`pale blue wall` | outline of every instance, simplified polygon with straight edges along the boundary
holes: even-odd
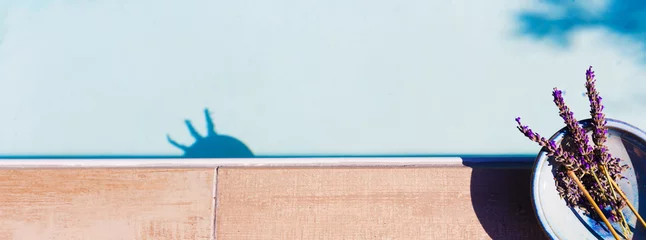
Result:
[[[495,0],[485,1],[449,0],[441,1],[337,0],[315,1],[291,0],[247,0],[233,1],[211,0],[100,0],[52,1],[0,0],[0,117],[0,154],[182,154],[164,138],[168,133],[181,143],[189,144],[193,141],[182,121],[192,118],[198,131],[206,131],[202,108],[210,108],[218,132],[231,135],[243,141],[258,155],[304,154],[428,154],[461,153],[478,154],[535,153],[539,149],[515,130],[514,117],[519,116],[541,133],[550,135],[562,126],[551,100],[551,88],[557,86],[566,90],[566,99],[579,118],[585,118],[588,110],[583,85],[587,65],[595,66],[599,80],[598,87],[604,97],[608,116],[646,128],[646,87],[642,40],[645,22],[638,11],[631,15],[636,21],[620,23],[606,15],[612,10],[616,16],[644,6],[642,2],[622,0],[628,7],[623,9],[612,2],[591,1],[587,6],[575,5],[585,1],[551,1],[559,4],[549,5],[543,1]],[[527,12],[550,12],[533,15]]]

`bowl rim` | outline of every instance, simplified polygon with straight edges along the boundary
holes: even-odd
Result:
[[[532,168],[531,185],[531,196],[535,214],[539,223],[546,234],[552,239],[559,239],[556,234],[550,226],[548,221],[545,216],[542,206],[538,204],[537,196],[538,194],[538,174],[544,165],[544,163],[548,158],[545,151],[542,147],[535,160]],[[606,127],[613,128],[630,133],[646,141],[646,132],[632,125],[622,121],[610,118],[606,118],[607,122]],[[551,136],[548,140],[554,141],[558,141],[562,139],[567,131],[567,127],[563,127]],[[589,127],[594,121],[590,118],[577,121],[583,127]]]

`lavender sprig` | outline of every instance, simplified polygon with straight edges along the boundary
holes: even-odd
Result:
[[[520,122],[520,118],[516,118],[517,127],[524,135],[544,148],[548,156],[554,157],[555,165],[555,181],[559,194],[566,202],[568,206],[580,208],[594,218],[604,221],[614,236],[618,237],[610,225],[606,217],[613,221],[620,223],[626,234],[631,231],[621,210],[624,206],[628,205],[645,227],[646,222],[642,219],[614,180],[620,178],[624,167],[619,165],[619,159],[611,156],[606,145],[608,130],[606,126],[607,121],[602,111],[604,107],[601,103],[601,98],[594,85],[596,81],[591,66],[586,72],[586,86],[588,98],[590,102],[590,113],[592,117],[592,137],[593,145],[589,144],[589,138],[586,130],[579,123],[570,109],[565,103],[561,89],[554,88],[552,93],[554,102],[559,110],[559,115],[563,120],[569,133],[558,146],[554,141],[545,139]]]
[[[566,204],[571,207],[581,206],[586,213],[590,213],[589,209],[590,205],[582,197],[581,191],[576,184],[574,180],[569,177],[566,172],[568,171],[581,172],[580,163],[572,154],[564,150],[553,141],[548,140],[532,130],[527,126],[522,124],[519,117],[516,118],[517,125],[517,129],[528,138],[546,149],[547,155],[554,157],[554,160],[559,164],[556,173],[556,186],[559,193],[560,197],[566,200]]]
[[[627,205],[633,212],[642,224],[642,225],[646,226],[646,221],[644,221],[619,187],[615,181],[623,177],[621,173],[624,170],[628,168],[628,165],[620,165],[620,158],[613,158],[605,144],[607,140],[608,130],[606,126],[607,121],[603,112],[604,107],[601,102],[602,98],[597,90],[595,86],[596,81],[594,72],[591,65],[586,71],[586,81],[585,85],[586,89],[586,94],[590,103],[590,113],[592,120],[592,125],[593,129],[592,133],[593,141],[595,145],[594,150],[597,161],[601,164],[602,172],[608,176],[611,187],[622,197],[620,198],[614,195],[617,209],[621,209]],[[624,228],[628,228],[627,222],[624,222]]]

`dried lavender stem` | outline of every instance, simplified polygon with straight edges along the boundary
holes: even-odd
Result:
[[[569,177],[573,179],[584,195],[593,207],[604,223],[605,223],[609,230],[616,240],[620,240],[621,238],[620,237],[615,230],[596,203],[592,198],[591,196],[574,172],[568,169],[567,173]]]
[[[635,215],[643,226],[646,227],[646,222],[640,215],[634,206],[630,202],[625,194],[617,184],[612,178],[609,178],[609,181],[611,184],[617,191],[620,195],[626,202],[627,205]],[[606,170],[604,166],[603,170],[608,174],[607,169]]]
[[[646,225],[646,224],[642,218],[639,214],[635,209],[619,186],[611,176],[610,178],[610,173],[608,173],[608,169],[604,166],[606,165],[601,164],[601,166],[599,166],[603,172],[610,183],[611,188],[613,196],[617,191],[619,194],[624,200],[630,209],[641,222],[645,227]],[[624,232],[629,232],[630,230],[628,226],[628,222],[626,221],[626,217],[623,212],[619,211],[620,216],[621,214],[622,224],[623,229],[624,227]]]
[[[628,236],[629,234],[627,233],[631,233],[630,228],[630,227],[625,219],[626,219],[625,216],[622,211],[618,211],[619,214],[622,219],[624,219],[621,224],[622,230],[624,234],[624,236]]]
[[[607,179],[611,184],[610,186],[613,195],[616,199],[616,192],[619,192],[622,197],[624,200],[628,205],[632,205],[625,196],[619,187],[615,182],[607,171],[607,170],[604,166],[604,164],[601,164],[600,168]],[[627,221],[623,213],[621,210],[617,210],[621,216],[621,224],[625,235],[628,235],[625,233],[630,232]],[[633,211],[639,219],[640,218],[641,218],[636,211]]]

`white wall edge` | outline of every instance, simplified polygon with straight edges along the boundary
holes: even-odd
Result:
[[[464,166],[462,157],[421,157],[409,158],[405,157],[393,158],[347,158],[339,157],[337,158],[246,158],[224,159],[220,158],[208,159],[12,159],[0,160],[0,169],[48,168],[207,168],[230,167],[460,167]]]

